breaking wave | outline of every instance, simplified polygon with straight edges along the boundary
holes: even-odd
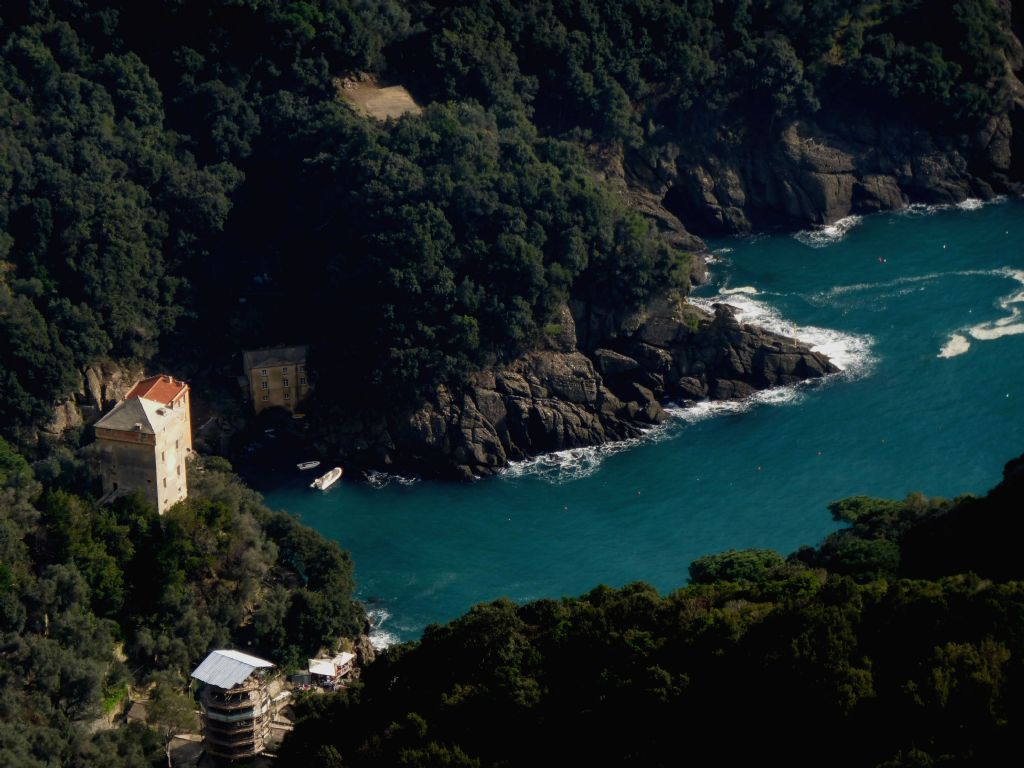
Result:
[[[797,384],[759,391],[741,400],[717,401],[705,400],[683,407],[674,407],[668,410],[672,416],[688,424],[694,424],[723,415],[743,413],[759,406],[768,405],[795,405],[803,399],[804,384]]]
[[[598,445],[557,451],[510,463],[499,475],[504,478],[513,479],[528,476],[537,477],[553,484],[560,484],[570,482],[588,477],[596,472],[605,459],[611,456],[633,448],[643,443],[663,440],[671,435],[674,420],[670,419],[664,423],[645,430],[641,436]],[[685,409],[672,407],[665,410],[672,416]]]
[[[956,209],[967,211],[977,210],[989,205],[1001,203],[1006,200],[1006,196],[1000,195],[987,200],[982,200],[978,198],[968,198],[958,203],[927,204],[923,203],[915,203],[895,212],[904,215],[915,215],[919,216],[931,214],[947,210]]]
[[[500,475],[505,478],[537,477],[553,484],[572,482],[593,475],[607,458],[645,443],[667,439],[675,434],[680,427],[721,415],[741,413],[762,405],[785,405],[799,403],[809,382],[759,391],[739,401],[707,401],[664,407],[670,418],[662,424],[648,429],[639,437],[593,446],[552,452],[511,463]],[[814,351],[824,354],[849,377],[860,377],[866,374],[875,360],[872,353],[873,338],[867,335],[859,335],[810,326],[798,326],[784,319],[774,308],[753,298],[758,293],[755,288],[744,286],[712,298],[690,298],[692,304],[713,313],[713,304],[723,302],[733,307],[740,322],[753,324],[779,334],[799,339]]]
[[[849,376],[861,376],[869,371],[875,360],[872,351],[874,340],[870,335],[849,333],[815,326],[799,326],[783,318],[775,308],[746,294],[731,294],[709,298],[690,298],[691,303],[713,313],[713,303],[725,303],[734,308],[737,320],[742,323],[748,323],[778,334],[797,339],[810,346],[811,350],[828,356],[832,362]]]
[[[831,224],[823,225],[795,233],[793,237],[800,242],[810,247],[818,248],[825,247],[843,240],[850,231],[860,224],[862,217],[858,215],[851,215],[840,219]]]
[[[758,289],[752,286],[740,286],[735,288],[730,288],[724,287],[719,290],[720,295],[729,295],[742,294],[755,295],[759,293]]]
[[[397,634],[383,628],[383,626],[391,616],[390,612],[383,608],[372,608],[367,610],[367,615],[371,628],[369,635],[369,639],[371,644],[375,650],[381,651],[399,642],[399,638]]]

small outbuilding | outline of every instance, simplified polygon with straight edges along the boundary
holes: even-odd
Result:
[[[355,657],[354,653],[342,652],[331,658],[325,658],[309,659],[308,670],[312,683],[325,687],[332,688],[337,686],[341,680],[352,671]]]

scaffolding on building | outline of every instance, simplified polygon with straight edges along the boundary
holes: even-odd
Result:
[[[270,662],[237,651],[219,650],[212,652],[191,675],[205,685],[199,696],[202,712],[202,732],[207,754],[233,761],[250,758],[263,753],[267,747],[274,715],[274,707],[264,678],[265,670],[274,666]]]

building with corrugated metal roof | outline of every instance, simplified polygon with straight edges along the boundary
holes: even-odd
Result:
[[[265,751],[270,735],[273,718],[273,704],[267,688],[265,677],[267,670],[274,667],[273,663],[238,651],[224,649],[211,652],[190,676],[203,684],[198,696],[202,709],[201,719],[204,744],[208,754],[233,761],[253,757]]]
[[[167,375],[157,375],[137,382],[121,401],[94,425],[105,499],[124,493],[141,492],[163,514],[171,505],[187,497],[186,461],[192,450],[190,418],[189,386]]]

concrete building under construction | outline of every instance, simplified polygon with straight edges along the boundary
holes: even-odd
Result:
[[[265,681],[266,671],[274,666],[271,662],[233,650],[214,650],[193,672],[191,677],[203,684],[198,696],[202,711],[202,730],[206,752],[212,756],[232,761],[250,758],[263,753],[267,747],[274,715],[273,706]]]

